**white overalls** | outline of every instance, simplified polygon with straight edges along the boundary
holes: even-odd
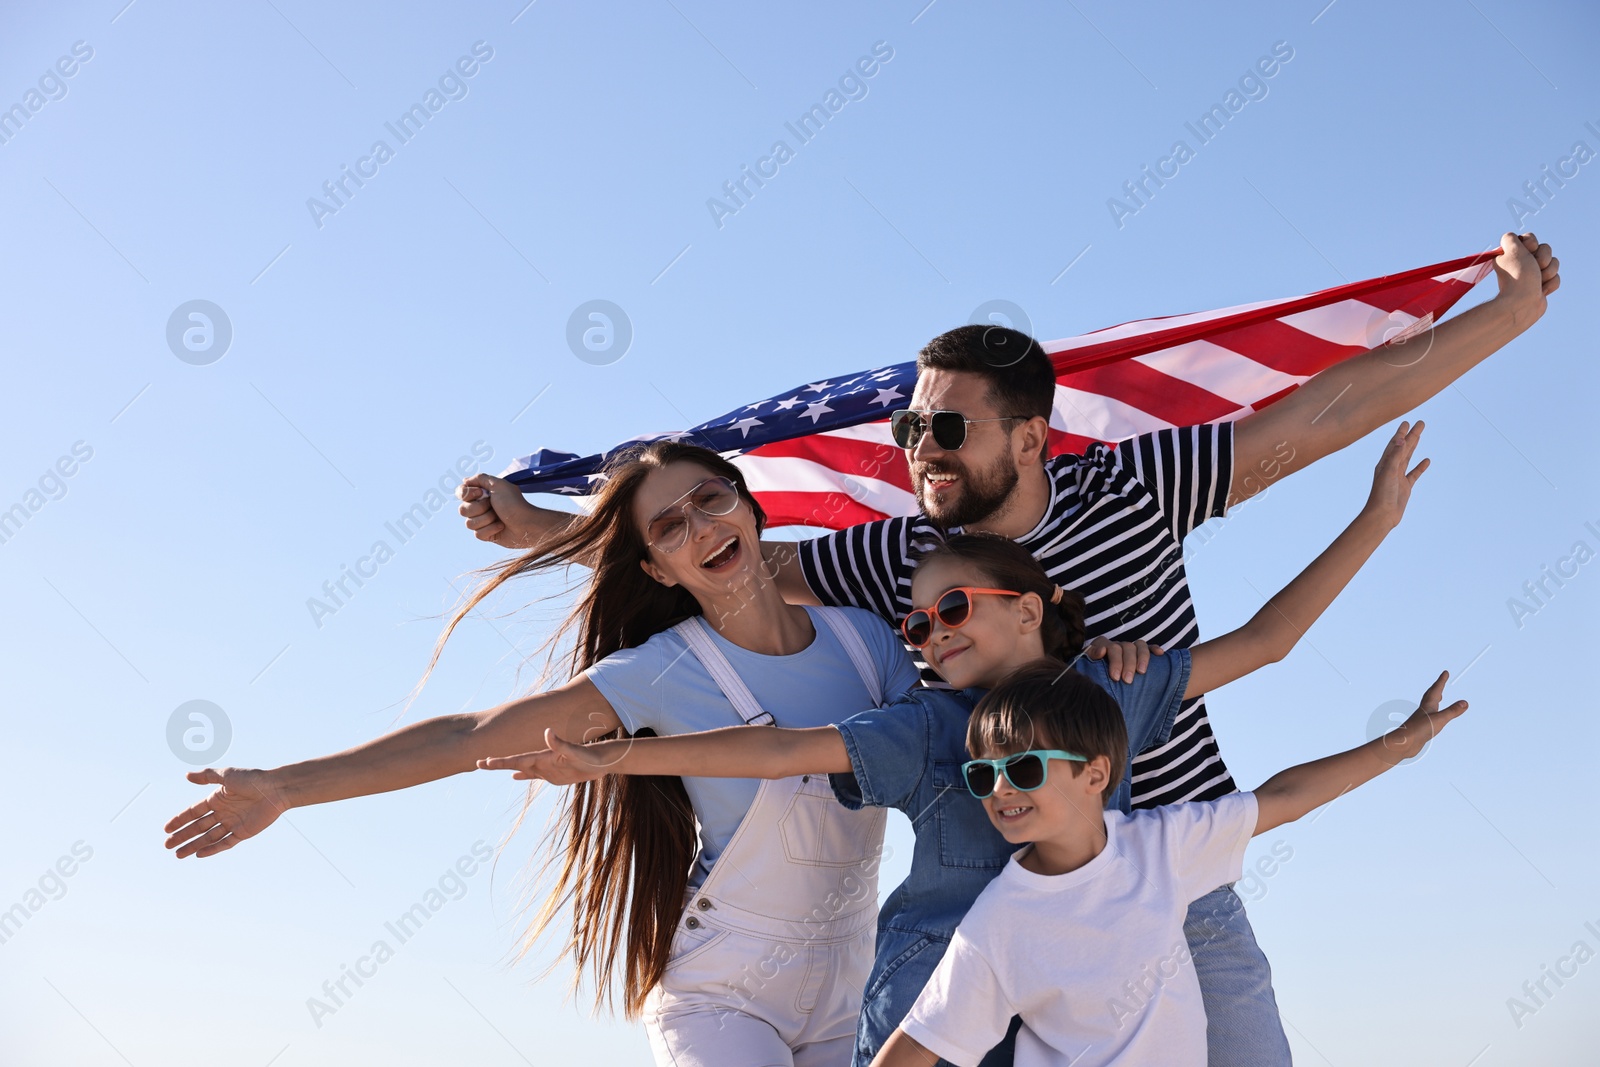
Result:
[[[863,988],[873,959],[877,905],[877,879],[885,822],[884,809],[852,811],[838,803],[825,774],[762,781],[753,804],[698,890],[691,890],[676,931],[664,977],[645,1002],[644,1019],[656,1063],[664,1067],[842,1067],[851,1061]],[[697,616],[675,627],[747,725],[771,725],[774,718],[760,707]],[[841,610],[825,607],[817,611],[851,658],[876,706],[884,703],[883,686],[865,642]]]

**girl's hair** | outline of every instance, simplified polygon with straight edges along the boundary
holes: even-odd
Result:
[[[916,566],[939,560],[951,560],[968,564],[978,571],[989,585],[996,588],[1038,594],[1044,601],[1041,636],[1045,655],[1070,662],[1081,651],[1085,641],[1084,602],[1080,595],[1064,588],[1058,604],[1050,604],[1057,587],[1032,553],[1010,538],[987,532],[974,532],[954,535],[931,547],[912,549],[911,559]]]
[[[595,978],[596,1009],[612,1005],[619,950],[623,957],[623,1004],[625,1017],[635,1018],[664,973],[696,849],[695,816],[680,777],[611,775],[565,789],[560,818],[566,829],[550,850],[561,854],[555,882],[520,941],[518,959],[526,955],[566,905],[572,908],[564,952],[575,964],[574,991],[587,971]],[[678,461],[692,462],[733,482],[742,501],[753,511],[758,532],[765,527],[766,515],[749,490],[741,471],[714,451],[694,445],[665,440],[634,447],[613,458],[589,511],[534,549],[482,570],[487,577],[450,620],[434,651],[430,672],[452,630],[476,606],[509,579],[578,563],[592,569],[592,576],[574,608],[547,643],[552,646],[570,631],[577,634],[570,665],[573,676],[621,649],[635,647],[687,617],[703,614],[701,606],[683,587],[658,584],[640,567],[649,550],[632,510],[640,487],[651,473]],[[628,736],[622,729],[586,741]],[[531,785],[523,816],[531,805],[536,791]]]
[[[1097,684],[1057,660],[1039,660],[1015,669],[980,699],[969,719],[966,745],[974,757],[987,758],[1038,748],[1058,748],[1093,759],[1104,755],[1110,764],[1108,781],[1102,793],[1102,801],[1108,803],[1122,781],[1128,743],[1125,719],[1115,699]],[[1076,778],[1086,765],[1074,762],[1069,766]]]

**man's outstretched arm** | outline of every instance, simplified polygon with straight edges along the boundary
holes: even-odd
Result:
[[[1502,253],[1493,262],[1500,289],[1496,297],[1451,318],[1401,346],[1381,348],[1348,359],[1326,369],[1281,400],[1235,423],[1230,507],[1241,502],[1273,483],[1348,445],[1417,407],[1531,326],[1545,311],[1547,297],[1559,287],[1559,260],[1532,234],[1502,235]]]

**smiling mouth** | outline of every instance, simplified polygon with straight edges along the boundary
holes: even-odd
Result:
[[[922,476],[925,483],[937,494],[945,493],[952,489],[959,480],[959,476],[951,472],[943,471],[924,471]]]
[[[701,567],[705,569],[714,570],[720,569],[731,563],[739,551],[739,538],[735,535],[728,538],[714,549],[709,555],[702,560]]]
[[[1019,818],[1033,810],[1031,806],[1015,806],[995,809],[996,813],[1001,820],[1013,820]]]

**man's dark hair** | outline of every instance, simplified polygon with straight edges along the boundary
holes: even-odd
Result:
[[[969,324],[938,335],[922,349],[917,358],[918,372],[934,369],[975,374],[986,380],[988,399],[999,415],[1050,418],[1055,398],[1056,377],[1049,358],[1037,341],[1020,331],[1001,326]],[[1041,459],[1049,457],[1048,440],[1041,453]]]

